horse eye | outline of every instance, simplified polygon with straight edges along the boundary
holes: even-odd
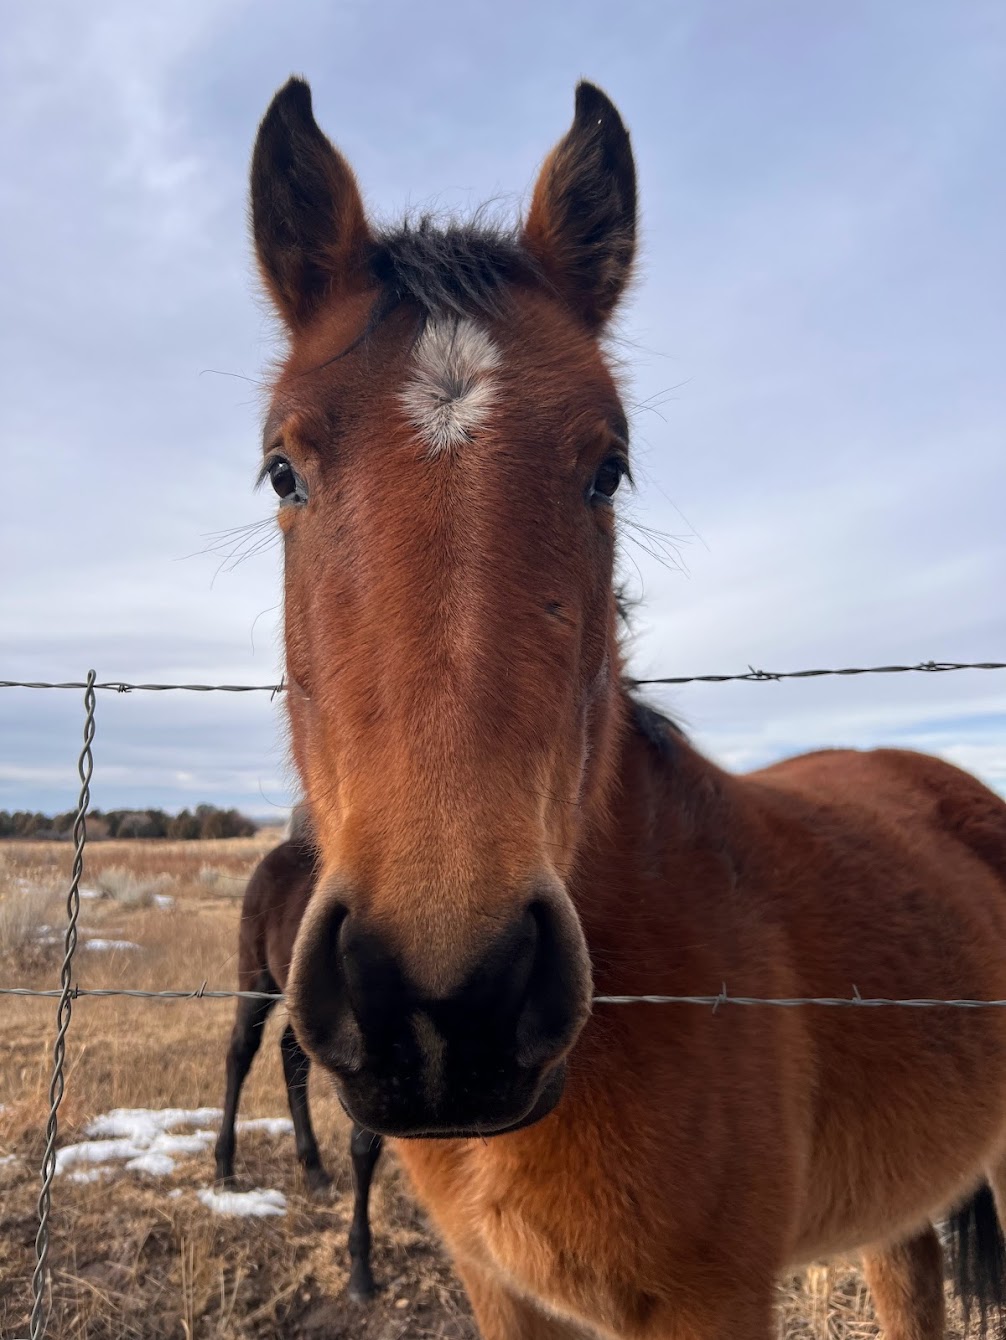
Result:
[[[628,469],[626,462],[621,457],[611,456],[603,462],[596,473],[591,490],[591,497],[609,500],[613,497]]]
[[[292,467],[288,461],[283,458],[276,458],[268,465],[268,475],[275,492],[280,499],[288,499],[293,497],[297,492],[298,485],[296,476]]]

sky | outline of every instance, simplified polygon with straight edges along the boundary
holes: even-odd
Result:
[[[570,123],[575,80],[588,76],[613,97],[632,133],[640,179],[642,248],[637,280],[619,323],[619,353],[627,367],[637,492],[622,509],[622,563],[638,608],[630,664],[640,677],[945,660],[1006,660],[1006,304],[1004,130],[1006,126],[1006,8],[998,0],[778,3],[739,0],[508,5],[300,0],[296,6],[227,0],[27,4],[6,7],[0,55],[0,432],[6,500],[0,525],[0,679],[133,680],[272,683],[280,676],[280,548],[271,544],[234,565],[214,550],[221,532],[268,516],[269,496],[253,493],[266,373],[278,339],[255,279],[246,218],[246,172],[257,124],[275,90],[294,72],[312,82],[317,119],[352,162],[374,217],[391,220],[410,207],[465,211],[490,198],[518,211],[544,155]],[[966,767],[1006,794],[1006,671],[667,688],[652,694],[717,762],[743,770],[819,745],[898,744],[936,752]],[[280,818],[295,792],[279,706],[267,695],[102,694],[97,711],[95,806],[234,804],[257,816]],[[78,693],[0,689],[0,808],[71,808],[82,719]]]

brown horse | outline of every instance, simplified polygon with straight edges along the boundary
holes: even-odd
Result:
[[[238,976],[240,990],[271,995],[284,990],[297,930],[311,894],[317,870],[317,856],[305,810],[297,807],[289,838],[262,858],[246,886],[239,929]],[[217,1180],[225,1185],[234,1182],[235,1128],[241,1089],[260,1046],[265,1024],[276,1000],[240,998],[227,1054],[225,1103],[215,1154]],[[349,1239],[350,1273],[349,1294],[360,1301],[369,1298],[375,1290],[370,1259],[369,1197],[373,1174],[381,1152],[382,1137],[354,1123],[349,1140],[354,1202]],[[332,1182],[322,1163],[309,1112],[308,1093],[309,1060],[289,1023],[281,1034],[280,1047],[297,1153],[310,1192],[318,1193]]]
[[[623,676],[614,585],[615,493],[628,472],[628,425],[603,338],[631,270],[636,236],[636,177],[628,136],[614,107],[596,87],[579,85],[572,127],[544,163],[524,222],[514,231],[427,221],[381,232],[368,221],[350,168],[314,123],[308,86],[293,80],[277,95],[259,130],[251,173],[257,259],[290,343],[273,385],[262,472],[277,493],[285,550],[285,637],[293,752],[317,834],[320,873],[297,937],[288,989],[294,1027],[356,1121],[390,1136],[453,1255],[485,1340],[563,1340],[590,1335],[638,1340],[766,1340],[774,1334],[774,1281],[786,1268],[861,1248],[879,1313],[896,1340],[934,1340],[943,1333],[942,1248],[932,1223],[953,1211],[963,1293],[984,1308],[998,1301],[1002,1242],[989,1208],[1006,1193],[1006,1011],[592,1005],[593,995],[732,993],[754,996],[1006,997],[1006,804],[977,781],[942,761],[898,750],[817,752],[743,777],[722,772],[634,696]]]

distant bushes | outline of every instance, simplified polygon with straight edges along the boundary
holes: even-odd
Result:
[[[160,809],[92,811],[87,815],[88,839],[119,838],[169,838],[179,840],[214,839],[251,836],[258,830],[255,823],[234,809],[222,809],[202,803],[192,811],[187,809],[173,816]],[[68,840],[72,837],[74,812],[52,816],[24,811],[9,812],[0,810],[0,839]]]

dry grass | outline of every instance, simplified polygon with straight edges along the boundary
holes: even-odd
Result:
[[[10,847],[0,847],[0,967],[8,975],[12,968],[22,971],[43,966],[53,957],[54,946],[51,942],[56,933],[49,928],[59,925],[63,917],[58,871],[47,860],[37,864],[22,863]]]
[[[60,1176],[54,1187],[51,1334],[71,1340],[449,1340],[474,1340],[463,1293],[387,1158],[379,1169],[373,1202],[374,1268],[383,1290],[368,1309],[348,1302],[346,1240],[351,1203],[346,1120],[323,1082],[312,1082],[312,1106],[319,1142],[335,1183],[328,1198],[310,1199],[303,1192],[290,1138],[239,1132],[237,1168],[243,1185],[278,1188],[288,1197],[286,1218],[227,1220],[202,1207],[195,1193],[212,1182],[212,1151],[180,1159],[172,1176],[156,1179],[122,1170],[108,1182],[76,1183]],[[141,951],[79,954],[79,983],[137,988],[234,986],[237,907],[254,862],[280,838],[276,831],[250,838],[202,842],[143,841],[98,843],[87,852],[84,888],[125,880],[162,892],[170,881],[171,907],[140,900],[88,899],[81,906],[82,947],[91,935],[137,943]],[[217,1107],[222,1100],[224,1059],[233,1003],[206,1000],[171,1002],[84,998],[74,1004],[67,1054],[68,1083],[60,1121],[60,1144],[75,1140],[90,1118],[116,1107]],[[40,1159],[43,1151],[54,1013],[51,1000],[0,999],[0,1340],[27,1335]],[[788,1340],[871,1340],[879,1334],[861,1275],[852,1263],[812,1269],[780,1286],[781,1331]],[[0,910],[12,893],[31,894],[39,922],[58,925],[71,854],[64,844],[6,843],[0,849]],[[282,1024],[277,1009],[243,1095],[241,1116],[286,1116],[286,1104],[277,1044]],[[40,949],[29,931],[26,948],[0,956],[0,970],[7,985],[53,986],[58,970],[58,950]],[[12,927],[26,913],[9,913]]]
[[[32,889],[14,886],[0,895],[0,959],[21,962],[38,944],[46,923],[42,897]]]
[[[290,1137],[239,1132],[237,1169],[243,1187],[275,1187],[287,1195],[288,1215],[274,1219],[227,1219],[201,1206],[195,1192],[213,1183],[212,1151],[179,1160],[173,1175],[156,1179],[121,1170],[108,1182],[80,1184],[59,1176],[54,1186],[52,1334],[74,1340],[260,1340],[277,1336],[331,1340],[470,1340],[472,1333],[462,1292],[387,1160],[379,1170],[373,1204],[375,1274],[384,1288],[374,1306],[363,1310],[348,1301],[346,1242],[351,1205],[347,1122],[322,1080],[312,1085],[312,1107],[318,1138],[335,1186],[325,1199],[309,1199],[303,1189]],[[171,907],[101,898],[81,902],[80,985],[234,987],[238,904],[254,862],[280,838],[271,831],[255,838],[186,843],[163,841],[101,843],[88,851],[83,887],[98,891],[108,878],[162,891],[170,879]],[[233,1015],[232,1001],[153,1002],[83,999],[74,1004],[67,1053],[67,1088],[60,1120],[60,1144],[74,1141],[91,1118],[116,1107],[219,1107],[223,1097],[224,1055]],[[0,999],[0,1338],[26,1335],[54,1016],[52,1000]],[[0,889],[42,888],[60,900],[72,854],[61,844],[5,843]],[[277,1009],[242,1097],[241,1116],[287,1116],[278,1042],[283,1022]],[[44,956],[9,956],[1,963],[5,985],[52,986],[58,974],[59,949]],[[90,936],[136,942],[142,952],[87,953]],[[61,924],[59,902],[49,924]]]

